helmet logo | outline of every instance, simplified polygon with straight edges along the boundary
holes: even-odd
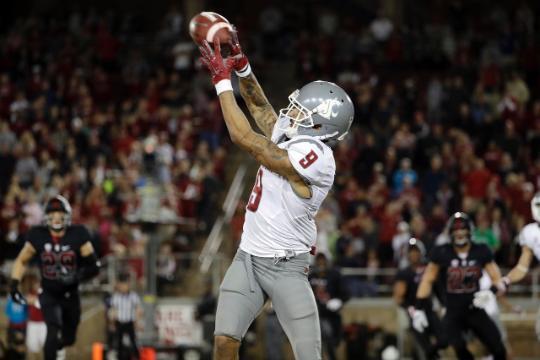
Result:
[[[452,229],[452,231],[455,230],[460,229],[464,229],[465,227],[465,225],[462,219],[461,218],[457,218],[454,222]]]
[[[340,104],[340,101],[336,99],[326,99],[317,106],[313,111],[313,113],[316,113],[321,116],[329,120],[332,116],[332,118],[337,117],[338,113],[338,111],[334,112],[333,109],[335,106]]]

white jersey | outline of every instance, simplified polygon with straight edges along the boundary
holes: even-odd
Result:
[[[540,260],[540,224],[535,222],[524,226],[519,235],[519,242],[521,246],[526,246],[531,249],[538,260]]]
[[[332,149],[319,140],[309,136],[297,136],[290,140],[278,143],[283,134],[277,121],[273,131],[272,140],[281,148],[287,150],[289,159],[294,168],[310,187],[312,196],[308,199],[303,199],[296,194],[287,179],[271,171],[263,166],[259,168],[254,186],[248,202],[241,240],[240,249],[254,256],[265,257],[284,256],[286,251],[293,251],[297,254],[308,252],[315,243],[317,233],[315,218],[320,206],[333,184],[335,172],[335,162]]]

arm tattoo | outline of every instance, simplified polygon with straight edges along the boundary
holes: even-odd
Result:
[[[252,73],[249,77],[241,79],[240,84],[240,92],[252,116],[255,120],[258,126],[267,137],[271,136],[272,130],[277,118],[277,116],[273,108],[268,101],[261,87]]]
[[[289,178],[292,176],[297,175],[289,160],[287,151],[280,148],[270,140],[263,136],[255,134],[254,136],[249,138],[246,144],[245,148],[257,161],[270,170],[275,172],[282,176]]]

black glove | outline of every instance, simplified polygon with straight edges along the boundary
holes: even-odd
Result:
[[[27,302],[25,298],[18,288],[19,282],[20,281],[16,279],[12,279],[10,287],[11,287],[10,295],[13,301],[18,304],[22,305],[26,305],[28,303]]]

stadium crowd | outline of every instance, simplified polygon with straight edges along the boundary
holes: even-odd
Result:
[[[29,17],[17,19],[9,29],[0,35],[2,46],[0,57],[0,227],[1,231],[0,252],[2,260],[14,258],[22,246],[24,234],[30,226],[41,223],[43,215],[42,206],[49,196],[59,193],[68,197],[73,209],[73,222],[86,224],[95,238],[94,245],[101,256],[112,254],[141,258],[144,252],[146,237],[137,226],[129,223],[144,200],[142,194],[149,184],[157,184],[163,193],[158,199],[161,209],[159,216],[181,222],[178,232],[169,245],[174,252],[189,250],[193,245],[193,235],[208,230],[215,213],[217,197],[222,189],[227,143],[221,135],[222,124],[216,99],[207,90],[206,82],[197,81],[197,72],[193,70],[192,43],[187,41],[180,14],[172,9],[163,20],[163,25],[156,31],[147,34],[134,17],[127,14],[72,13],[66,18]],[[133,264],[138,274],[143,272],[139,262]]]

